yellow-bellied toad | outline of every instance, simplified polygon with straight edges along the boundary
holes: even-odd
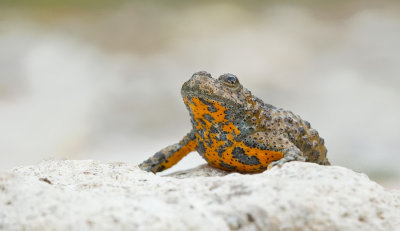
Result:
[[[203,71],[195,73],[182,87],[181,92],[185,104],[189,111],[193,128],[179,143],[167,147],[158,152],[153,156],[139,165],[141,169],[153,172],[159,172],[171,167],[189,153],[195,150],[213,167],[229,171],[235,171],[244,173],[261,172],[274,166],[280,166],[286,162],[294,160],[312,162],[324,165],[330,165],[326,156],[327,150],[324,145],[324,141],[319,135],[317,131],[311,128],[309,123],[293,113],[265,103],[241,85],[235,75],[229,74],[222,75],[217,79],[212,78],[209,73]]]

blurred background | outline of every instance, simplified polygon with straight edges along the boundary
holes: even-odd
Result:
[[[359,0],[319,1],[312,0],[292,1],[193,1],[53,0],[0,0],[0,171],[20,165],[35,164],[44,159],[93,159],[101,161],[119,161],[138,163],[168,145],[178,142],[191,128],[189,117],[180,95],[180,87],[195,71],[206,70],[216,77],[227,72],[236,74],[244,86],[266,102],[292,111],[309,121],[325,139],[331,163],[366,173],[369,177],[390,188],[400,188],[400,2]],[[192,153],[170,171],[192,167],[205,163],[196,153]]]

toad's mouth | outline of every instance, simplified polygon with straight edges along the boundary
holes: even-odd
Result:
[[[184,97],[191,97],[189,98],[196,97],[200,97],[209,99],[216,95],[216,91],[217,90],[212,88],[216,88],[216,80],[209,77],[206,78],[197,78],[195,79],[193,78],[183,84],[181,90],[181,95]]]
[[[184,99],[186,98],[189,100],[193,100],[191,99],[196,98],[198,99],[204,103],[217,103],[226,107],[228,107],[236,105],[237,103],[230,99],[225,97],[210,89],[200,89],[200,87],[196,85],[194,86],[189,86],[191,85],[185,83],[182,87],[181,94]]]
[[[198,75],[194,75],[194,76],[183,84],[181,90],[181,94],[184,99],[186,97],[190,99],[195,97],[199,98],[203,100],[209,100],[222,103],[228,103],[225,101],[229,101],[226,96],[223,95],[225,91],[224,87],[218,80],[213,78],[209,76]]]
[[[225,84],[219,80],[213,78],[209,76],[199,75],[194,75],[187,81],[182,85],[181,92],[182,97],[190,99],[197,98],[206,101],[210,101],[218,103],[227,108],[233,108],[240,109],[246,107],[246,94],[241,85],[234,88]]]

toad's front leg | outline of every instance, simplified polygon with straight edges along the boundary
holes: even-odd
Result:
[[[155,173],[160,172],[171,167],[181,160],[185,156],[189,153],[195,150],[197,143],[195,136],[193,131],[189,132],[179,143],[169,146],[161,150],[151,157],[139,165],[140,169],[151,172]]]

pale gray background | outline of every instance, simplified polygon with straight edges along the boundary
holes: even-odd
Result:
[[[310,122],[326,140],[329,157],[332,163],[367,173],[372,178],[389,187],[400,187],[400,150],[400,3],[395,1],[324,1],[303,1],[291,4],[287,3],[254,1],[233,2],[207,1],[200,4],[195,1],[172,1],[163,3],[155,1],[71,1],[43,1],[34,4],[27,1],[6,1],[0,4],[0,170],[8,169],[18,165],[34,164],[48,158],[93,159],[104,161],[124,161],[138,163],[167,145],[177,142],[190,128],[189,118],[180,95],[180,87],[195,71],[206,70],[216,76],[228,72],[236,74],[244,86],[268,103],[291,110]],[[197,154],[193,153],[172,170],[187,168],[204,163]]]

